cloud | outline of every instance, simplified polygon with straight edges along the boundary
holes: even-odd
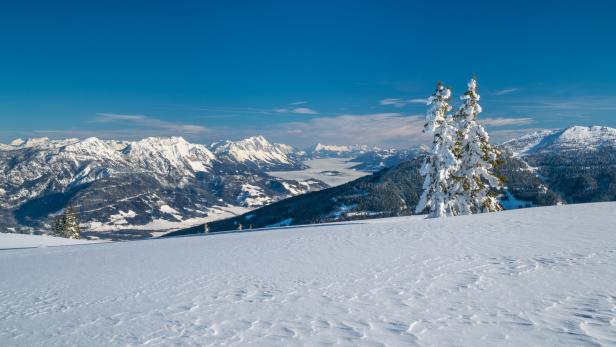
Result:
[[[427,100],[425,99],[417,98],[405,100],[404,99],[392,98],[386,98],[379,101],[379,105],[386,106],[391,105],[396,107],[399,108],[403,107],[409,104],[426,104]]]
[[[424,121],[424,115],[410,116],[405,116],[399,113],[379,113],[358,115],[351,114],[332,117],[322,117],[300,122],[293,122],[281,124],[271,130],[271,135],[283,142],[291,140],[295,145],[306,146],[319,142],[342,145],[359,143],[371,145],[399,147],[405,147],[425,143],[429,140],[422,132]]]
[[[387,98],[379,101],[379,104],[382,105],[393,105],[397,107],[401,107],[405,105],[406,104],[399,99],[395,98]]]
[[[296,108],[292,110],[292,113],[301,114],[317,114],[319,113],[309,108],[303,107],[299,107],[301,108]]]
[[[305,114],[303,115],[314,115],[318,114],[318,112],[312,109],[305,107],[299,107],[297,108],[282,108],[274,109],[275,112],[280,113]]]
[[[289,105],[299,105],[306,104],[309,102],[305,101],[299,101],[295,102],[289,103]]]
[[[508,88],[496,91],[497,92],[492,93],[492,95],[496,96],[500,96],[510,94],[520,90],[520,88],[512,87],[514,88]]]
[[[515,126],[524,125],[530,124],[534,122],[534,119],[529,117],[509,118],[499,117],[491,118],[487,118],[479,119],[479,122],[483,125],[491,127]]]
[[[523,99],[511,104],[510,107],[520,109],[542,109],[565,110],[604,111],[612,111],[616,110],[616,96],[608,96],[600,97],[580,97],[558,98],[543,98]]]
[[[125,127],[138,127],[139,130],[146,131],[158,132],[162,135],[202,134],[210,131],[210,129],[203,126],[191,124],[184,124],[166,121],[142,115],[113,114],[111,113],[101,113],[96,116],[94,121],[100,123],[111,123],[120,124]]]

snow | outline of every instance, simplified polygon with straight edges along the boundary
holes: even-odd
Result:
[[[319,180],[331,187],[343,184],[369,174],[369,172],[359,171],[351,168],[359,164],[343,158],[326,158],[324,159],[318,159],[308,160],[303,162],[308,168],[303,170],[289,171],[280,171],[268,172],[269,175],[287,180],[305,181],[312,180]],[[335,170],[340,173],[334,177],[330,173]]]
[[[614,231],[616,202],[515,210],[496,213],[428,220],[419,216],[215,235],[89,245],[0,251],[0,346],[32,345],[45,346],[72,345],[102,346],[115,345],[219,345],[284,346],[314,345],[419,346],[515,346],[616,345],[616,235]]]
[[[517,156],[522,156],[540,151],[551,150],[565,151],[570,150],[595,150],[602,147],[611,147],[616,146],[616,128],[612,128],[603,126],[593,126],[589,127],[581,126],[573,126],[565,129],[555,130],[544,130],[535,132],[503,143],[503,146],[508,148]]]
[[[506,210],[516,209],[520,208],[531,207],[533,206],[533,203],[530,201],[521,200],[515,197],[507,188],[508,187],[504,187],[505,199],[503,199],[499,200],[500,203],[502,207]]]
[[[355,150],[355,147],[351,146],[342,145],[327,145],[319,143],[315,144],[313,150],[315,152],[325,151],[334,152],[349,152]]]
[[[0,250],[24,248],[41,247],[53,246],[72,245],[97,243],[102,241],[83,240],[79,240],[57,237],[41,235],[16,234],[12,233],[0,233]]]
[[[126,212],[119,210],[118,214],[110,215],[109,217],[110,221],[109,224],[117,226],[122,225],[129,225],[128,220],[127,222],[126,218],[133,218],[137,216],[136,212],[130,210]]]
[[[159,209],[161,212],[175,215],[179,215],[181,213],[179,212],[168,205],[165,204],[165,205],[160,206]]]
[[[237,141],[226,141],[221,143],[217,143],[211,146],[214,151],[218,156],[230,158],[237,162],[245,162],[250,161],[259,165],[268,164],[274,164],[278,165],[283,164],[290,165],[295,162],[286,155],[292,151],[291,147],[287,145],[273,144],[269,143],[263,136],[254,136],[243,140]]]
[[[155,219],[147,224],[139,225],[128,224],[126,220],[122,223],[123,214],[130,219],[136,215],[130,216],[123,212],[117,215],[112,215],[110,223],[103,223],[96,221],[87,223],[87,231],[101,232],[125,230],[138,230],[151,231],[152,234],[158,236],[163,235],[169,232],[222,219],[229,218],[249,212],[252,209],[239,206],[225,205],[227,206],[214,206],[206,208],[203,212],[207,213],[207,216],[203,217],[187,218],[180,221],[173,221],[161,219]]]
[[[241,187],[241,192],[237,199],[239,203],[243,206],[248,207],[257,207],[265,205],[271,203],[272,199],[264,193],[264,192],[260,187],[249,184],[243,184]]]

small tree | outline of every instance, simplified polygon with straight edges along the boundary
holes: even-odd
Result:
[[[445,87],[439,82],[435,91],[428,101],[429,109],[426,116],[426,122],[424,126],[424,132],[433,134],[433,140],[431,150],[420,171],[424,178],[423,191],[416,209],[416,213],[420,213],[427,208],[429,212],[429,218],[440,217],[454,214],[454,210],[450,200],[451,188],[451,174],[457,170],[459,163],[453,152],[456,130],[452,125],[452,118],[448,113],[451,109],[449,102],[451,95],[450,89]]]
[[[493,192],[493,189],[498,189],[502,186],[500,180],[494,173],[494,168],[500,155],[499,151],[490,144],[488,134],[477,120],[477,115],[483,111],[479,103],[480,96],[477,92],[477,83],[474,78],[469,81],[467,90],[461,98],[464,102],[454,117],[454,123],[457,129],[456,144],[454,152],[460,163],[456,171],[452,175],[453,183],[451,199],[456,214],[467,214],[489,212],[503,210]]]
[[[55,217],[53,225],[53,233],[55,236],[73,239],[81,239],[81,231],[79,226],[77,214],[72,207],[68,207],[60,216]]]
[[[204,226],[203,230],[204,234],[204,235],[208,235],[210,230],[208,223],[205,223]]]
[[[236,230],[241,231],[243,230],[243,225],[240,223],[238,226],[238,229]]]

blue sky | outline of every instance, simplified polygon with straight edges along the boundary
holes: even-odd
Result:
[[[583,125],[616,126],[616,26],[613,21],[616,5],[608,1],[518,1],[507,4],[496,1],[438,1],[374,1],[107,1],[17,1],[0,3],[0,140],[5,142],[17,137],[89,137],[132,139],[150,136],[181,135],[194,142],[204,142],[262,134],[275,141],[305,146],[318,141],[338,144],[363,143],[402,147],[424,141],[419,134],[425,107],[420,101],[431,93],[438,79],[453,87],[454,95],[462,94],[469,76],[477,74],[484,111],[482,118],[495,139],[502,139],[535,129]]]

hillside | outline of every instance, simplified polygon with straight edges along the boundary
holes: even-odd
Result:
[[[142,241],[0,251],[0,296],[2,300],[0,346],[30,345],[52,346],[65,345],[306,345],[467,346],[539,346],[616,345],[616,235],[614,231],[616,202],[527,209],[430,221],[418,216],[250,232]]]
[[[541,177],[547,187],[556,193],[567,203],[576,203],[610,201],[616,200],[616,129],[608,127],[594,126],[590,127],[574,126],[564,129],[538,132],[504,143],[503,147],[513,153],[513,155],[527,163],[528,167]]]
[[[362,219],[413,215],[422,190],[422,179],[419,173],[424,157],[417,157],[392,167],[387,168],[343,185],[301,195],[282,200],[237,216],[208,223],[210,233],[238,229],[241,223],[242,228],[254,228],[335,222]],[[560,200],[558,196],[548,189],[540,179],[531,171],[527,170],[524,162],[514,157],[506,157],[498,173],[503,176],[507,189],[503,195],[503,204],[509,209],[531,206],[544,206],[557,204]],[[179,230],[163,235],[167,237],[203,233],[204,229],[202,224],[193,227]]]

